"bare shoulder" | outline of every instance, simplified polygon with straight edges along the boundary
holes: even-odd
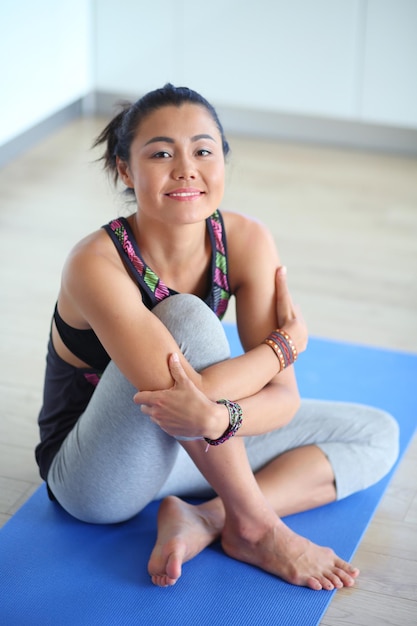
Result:
[[[77,280],[82,279],[84,275],[88,276],[88,270],[103,263],[107,266],[111,265],[122,268],[122,264],[116,249],[108,235],[103,228],[95,231],[81,240],[73,247],[68,256],[63,269],[63,281],[70,280],[74,272],[77,276]]]
[[[59,300],[60,309],[68,323],[80,326],[85,325],[91,326],[90,314],[93,308],[100,303],[109,306],[108,298],[111,293],[119,292],[123,296],[123,291],[131,288],[131,280],[115,247],[110,238],[104,229],[99,229],[79,241],[71,250],[63,267]]]
[[[112,246],[111,241],[104,229],[99,229],[86,236],[73,246],[68,256],[67,261],[69,263],[82,259],[87,259],[90,257],[97,255],[102,255],[106,256],[114,246]]]
[[[249,238],[255,241],[257,240],[264,241],[272,238],[271,234],[267,226],[257,219],[237,212],[229,211],[222,211],[223,216],[228,239],[234,243],[235,240],[240,241],[244,238]]]

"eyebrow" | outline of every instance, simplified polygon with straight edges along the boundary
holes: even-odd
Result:
[[[149,145],[149,144],[161,142],[165,143],[174,144],[174,139],[171,138],[166,136],[157,136],[152,138],[145,143],[145,146]],[[191,141],[194,142],[198,141],[202,139],[208,139],[214,142],[215,142],[215,140],[211,135],[207,134],[199,134],[192,137],[191,136]]]

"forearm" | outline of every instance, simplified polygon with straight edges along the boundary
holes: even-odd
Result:
[[[226,432],[230,421],[228,407],[215,401],[223,399],[239,402],[243,412],[243,423],[239,431],[240,435],[254,435],[264,433],[283,426],[290,421],[299,405],[299,397],[293,368],[290,367],[276,376],[260,390],[254,394],[231,395],[227,393],[221,393],[213,398],[208,398],[205,394],[188,376],[181,364],[181,359],[174,353],[169,360],[170,371],[175,384],[168,389],[138,392],[134,398],[135,402],[141,405],[141,411],[148,415],[166,432],[175,437],[219,439]]]
[[[260,345],[241,356],[220,362],[205,369],[200,372],[200,388],[210,400],[216,400],[222,397],[231,398],[246,398],[259,392],[276,376],[280,367],[278,359],[269,346],[265,344]]]
[[[273,382],[264,387],[261,391],[252,396],[241,399],[238,401],[242,409],[243,415],[242,425],[238,433],[239,436],[247,436],[263,434],[284,426],[289,423],[298,409],[300,404],[300,397],[297,389],[286,385]]]
[[[300,398],[294,374],[291,368],[281,374],[257,393],[243,398],[228,398],[237,402],[241,406],[243,417],[242,424],[236,436],[249,436],[262,434],[284,426],[290,422],[300,405]],[[208,437],[215,439],[222,435],[227,428],[229,419],[226,407],[222,404],[211,402],[211,410],[206,414],[209,431]]]

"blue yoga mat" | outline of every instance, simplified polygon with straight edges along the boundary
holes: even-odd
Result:
[[[0,532],[0,623],[9,626],[78,626],[110,625],[200,626],[216,624],[234,626],[254,625],[311,626],[319,622],[335,592],[319,592],[292,586],[262,571],[227,557],[216,543],[184,566],[182,577],[174,587],[163,589],[152,586],[146,570],[147,562],[156,537],[156,515],[159,503],[153,503],[134,519],[126,523],[112,526],[87,525],[73,519],[47,498],[45,487],[41,487]],[[367,403],[387,410],[396,416],[401,428],[401,455],[405,450],[414,433],[417,410],[417,355],[341,343],[312,338],[307,352],[296,363],[302,396]],[[351,559],[396,468],[375,486],[344,500],[304,513],[287,517],[285,522],[293,529],[318,543],[331,546],[345,559]],[[241,350],[234,325],[225,325],[235,355]]]

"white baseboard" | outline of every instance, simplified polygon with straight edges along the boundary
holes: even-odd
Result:
[[[394,153],[417,157],[417,129],[380,125],[347,120],[297,115],[273,112],[218,106],[217,111],[227,134],[274,140],[315,144],[354,149],[361,149]],[[79,99],[0,147],[0,168],[64,125],[83,115],[102,115],[108,117],[115,113],[118,102],[125,100],[134,100],[139,96],[128,94],[119,94],[99,91],[88,94],[83,98]]]
[[[385,126],[340,119],[300,116],[270,112],[230,110],[218,108],[218,112],[226,130],[231,133],[285,141],[325,145],[343,148],[366,150],[395,153],[411,156],[417,156],[417,129]]]
[[[11,140],[0,146],[0,167],[2,167],[28,150],[52,133],[82,115],[83,109],[83,99],[78,99],[72,103],[29,129]]]
[[[341,119],[299,115],[219,106],[216,108],[226,133],[231,134],[268,139],[336,146],[344,148],[391,152],[412,156],[417,156],[417,129],[365,123]],[[95,96],[96,113],[108,116],[115,113],[117,102],[125,100],[134,101],[138,95],[97,92]]]

